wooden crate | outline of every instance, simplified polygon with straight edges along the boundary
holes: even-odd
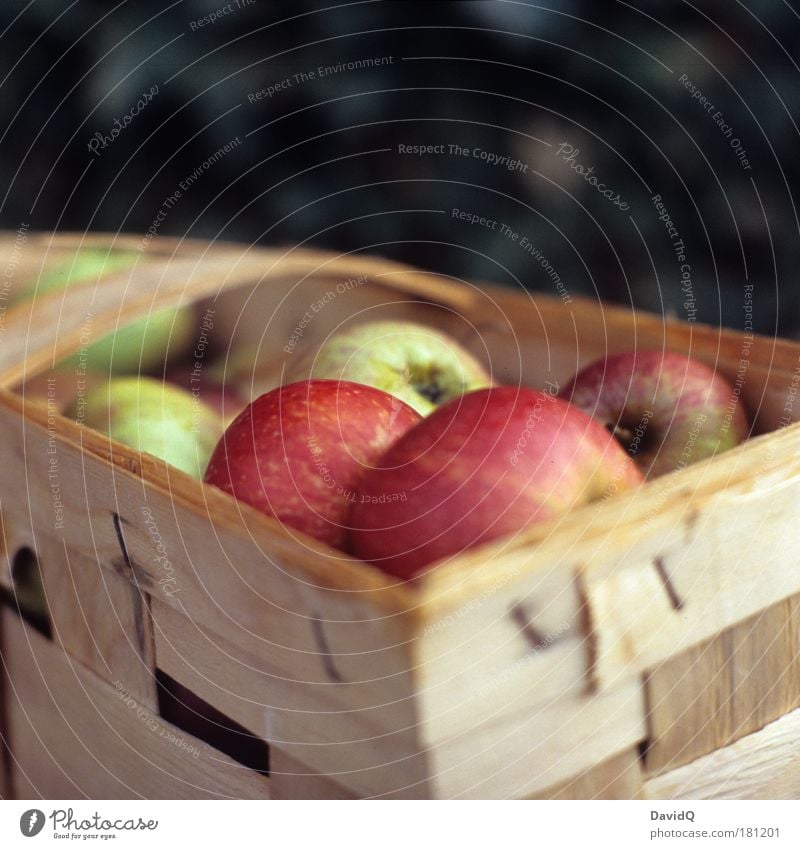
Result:
[[[800,498],[799,345],[571,300],[454,281],[375,258],[155,239],[135,271],[41,298],[3,314],[0,353],[2,585],[12,591],[14,565],[36,554],[49,603],[50,638],[24,623],[9,603],[0,609],[2,759],[0,795],[19,797],[412,797],[657,798],[798,796],[800,700],[800,579],[795,506]],[[567,380],[579,366],[600,355],[638,345],[692,353],[733,380],[755,423],[755,437],[735,450],[471,552],[411,584],[394,584],[377,570],[286,530],[220,492],[21,398],[11,387],[81,346],[88,315],[98,336],[155,308],[213,298],[243,307],[237,327],[220,321],[213,333],[258,343],[276,382],[292,356],[344,323],[370,318],[409,317],[451,332],[486,362],[499,380],[535,386]],[[176,683],[252,735],[252,757],[246,766],[164,717],[163,681]],[[25,246],[43,261],[88,241],[80,236],[30,236]],[[51,471],[55,456],[64,528],[56,528]],[[325,302],[304,326],[298,349],[283,350],[313,303]],[[135,240],[96,235],[93,244],[135,247]]]

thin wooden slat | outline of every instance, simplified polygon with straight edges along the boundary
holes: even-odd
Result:
[[[431,765],[433,786],[436,798],[519,798],[542,792],[636,746],[646,735],[643,694],[640,684],[631,681],[610,692],[559,699],[496,724],[480,723],[459,738],[439,744],[433,749]]]
[[[7,700],[12,747],[14,792],[17,798],[78,798],[269,798],[269,781],[167,723],[123,691],[115,689],[69,658],[54,644],[25,626],[16,616],[3,617],[3,642],[10,692]]]
[[[638,748],[631,748],[558,785],[529,797],[535,799],[576,800],[615,799],[644,799],[643,778]]]
[[[157,668],[225,715],[253,733],[263,731],[270,679],[269,664],[261,664],[258,657],[246,658],[238,648],[217,635],[208,633],[199,623],[192,622],[181,613],[157,600],[152,601],[156,661]]]
[[[795,596],[771,607],[656,668],[646,679],[650,740],[646,760],[648,775],[655,775],[689,762],[751,733],[800,706],[800,596]]]
[[[646,797],[652,799],[776,799],[795,800],[800,798],[800,710],[796,710],[767,725],[759,731],[742,738],[730,745],[716,750],[692,762],[650,779],[645,784]]]
[[[157,667],[217,709],[250,730],[262,734],[266,720],[274,727],[274,715],[284,711],[296,734],[309,725],[324,725],[332,745],[338,745],[361,733],[381,740],[384,746],[403,737],[409,746],[416,747],[414,704],[412,699],[371,704],[368,698],[370,688],[345,681],[321,683],[317,680],[308,680],[277,667],[268,651],[259,653],[247,651],[172,608],[153,600],[153,611]],[[383,688],[377,682],[374,697],[380,697]],[[365,697],[358,703],[359,693]]]
[[[638,537],[625,536],[629,526],[620,524],[617,552],[605,559],[599,551],[583,572],[593,631],[597,639],[594,673],[603,686],[621,676],[648,670],[686,649],[761,611],[800,592],[800,573],[785,566],[800,554],[800,546],[791,520],[793,505],[800,496],[800,456],[796,453],[783,460],[769,459],[773,439],[795,444],[796,428],[753,444],[751,458],[735,452],[718,464],[691,471],[699,477],[705,472],[712,481],[725,464],[732,473],[737,464],[752,473],[743,480],[719,480],[720,490],[716,497],[704,498],[689,478],[676,494],[685,493],[683,505],[668,503],[658,518],[643,516]],[[654,533],[654,525],[660,526],[661,536]],[[758,456],[764,459],[763,465],[756,466]]]
[[[554,702],[556,698],[581,696],[590,687],[590,640],[585,630],[577,581],[568,563],[554,563],[551,568],[528,574],[525,556],[502,572],[495,569],[496,561],[490,555],[481,568],[496,575],[495,582],[457,608],[443,610],[438,618],[430,615],[414,643],[414,667],[418,693],[420,733],[426,745],[432,746],[473,729],[478,718],[499,722],[504,718]]]
[[[136,583],[103,567],[96,559],[79,550],[65,548],[63,540],[40,536],[38,550],[50,612],[54,639],[74,658],[109,683],[124,682],[126,689],[142,703],[153,709],[157,705],[153,638],[148,596]]]
[[[386,288],[387,299],[422,299],[445,307],[435,322],[447,324],[485,360],[490,349],[498,380],[541,383],[546,379],[564,381],[589,359],[633,347],[666,347],[687,352],[708,363],[739,384],[741,397],[756,415],[761,432],[774,426],[798,365],[797,347],[787,342],[657,317],[616,307],[604,307],[598,322],[599,306],[589,299],[575,298],[567,309],[561,299],[484,284],[473,285],[378,258],[338,255],[304,249],[282,250],[215,244],[202,250],[199,245],[172,241],[160,247],[155,239],[136,272],[136,287],[128,286],[130,274],[110,275],[101,287],[81,287],[39,299],[32,321],[26,309],[9,312],[5,334],[26,347],[28,374],[55,354],[52,336],[53,319],[59,318],[59,352],[77,346],[87,314],[93,314],[93,333],[109,332],[118,324],[146,315],[151,308],[183,303],[251,283],[268,296],[264,313],[269,337],[282,334],[268,303],[283,306],[288,296],[291,302],[294,286],[312,276],[342,281],[364,278],[370,285],[353,287],[314,324],[323,333],[338,325],[340,315],[353,298],[374,301],[372,289]],[[16,384],[19,370],[11,360],[0,384]],[[293,299],[308,310],[309,292],[301,284],[302,296]],[[80,244],[79,237],[68,238],[60,244]],[[124,239],[116,238],[111,244],[132,247]],[[800,418],[800,410],[792,410],[791,419]],[[537,356],[543,346],[549,356]],[[192,284],[190,293],[185,289],[188,278]],[[346,309],[350,317],[360,310]]]
[[[266,736],[272,754],[277,748],[288,760],[304,763],[303,775],[308,774],[310,786],[328,780],[343,792],[360,796],[403,793],[411,775],[415,791],[424,794],[424,777],[418,766],[423,761],[413,698],[391,700],[379,680],[354,685],[346,680],[324,683],[276,668],[268,651],[258,654],[245,651],[188,619],[173,608],[153,600],[157,667],[225,714],[255,733]],[[282,794],[300,792],[287,789],[293,780],[283,787]]]
[[[279,748],[272,748],[270,757],[271,767],[270,790],[272,799],[329,800],[342,800],[359,798],[342,786],[319,774],[295,760]]]
[[[22,542],[37,554],[55,639],[74,657],[109,682],[122,681],[141,703],[156,707],[152,633],[147,597],[137,585],[127,565],[114,529],[113,510],[102,520],[107,534],[114,542],[113,554],[104,565],[107,554],[97,547],[95,530],[84,493],[86,484],[79,462],[70,464],[52,430],[43,434],[43,439],[33,438],[22,418],[11,416],[3,417],[4,451],[0,474],[4,525],[14,549],[7,552],[8,563]],[[119,573],[103,566],[113,562],[119,563]]]

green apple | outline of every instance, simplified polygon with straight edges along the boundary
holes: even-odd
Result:
[[[398,397],[422,415],[428,415],[442,404],[467,392],[491,386],[493,381],[480,363],[453,338],[429,326],[407,321],[378,321],[358,325],[331,336],[313,353],[288,369],[285,383],[308,378],[344,380],[370,385]]]
[[[66,414],[130,447],[156,456],[194,477],[201,479],[211,454],[223,432],[223,422],[220,414],[188,391],[150,377],[118,377],[95,387],[87,393],[80,408],[75,402]]]
[[[81,354],[77,354],[64,362],[107,374],[137,373],[151,370],[162,365],[167,357],[183,353],[190,346],[194,322],[191,310],[174,308],[157,311],[90,344]],[[14,304],[30,299],[35,291],[40,296],[61,290],[72,284],[79,285],[94,282],[113,273],[133,268],[139,256],[136,251],[114,250],[93,247],[80,249],[46,265],[36,284],[23,290],[10,300]]]
[[[35,285],[36,292],[39,296],[63,289],[71,283],[82,283],[94,280],[112,273],[133,267],[138,256],[136,252],[93,247],[81,249],[46,265]],[[29,289],[20,293],[20,299],[28,299],[34,292]]]
[[[88,369],[116,375],[133,374],[150,371],[163,365],[165,361],[185,352],[190,344],[195,323],[191,310],[184,308],[170,308],[153,313],[148,317],[125,326],[91,344],[83,354],[75,354],[69,359],[70,363],[79,364],[82,356]]]

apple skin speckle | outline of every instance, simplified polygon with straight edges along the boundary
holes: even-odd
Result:
[[[215,448],[205,474],[205,482],[218,486],[240,500],[300,531],[334,547],[343,548],[347,537],[346,519],[350,504],[364,471],[372,466],[393,442],[421,420],[421,416],[407,405],[381,390],[351,382],[315,379],[279,387],[259,397],[232,422]]]

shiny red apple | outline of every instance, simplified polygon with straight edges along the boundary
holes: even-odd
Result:
[[[670,351],[644,349],[625,352],[595,361],[583,369],[560,394],[611,430],[648,478],[679,469],[733,447],[747,437],[750,426],[738,392],[718,371],[692,358]]]
[[[402,401],[376,388],[345,381],[307,380],[274,389],[255,400],[231,423],[213,452],[204,479],[263,512],[276,517],[286,524],[334,547],[342,547],[346,537],[346,516],[363,474],[393,443],[422,418]]]
[[[637,467],[605,429],[585,413],[548,392],[510,386],[474,391],[443,405],[396,442],[373,469],[365,473],[350,512],[351,552],[406,580],[441,559],[497,537],[512,534],[529,525],[548,520],[576,506],[637,485],[643,479]]]

